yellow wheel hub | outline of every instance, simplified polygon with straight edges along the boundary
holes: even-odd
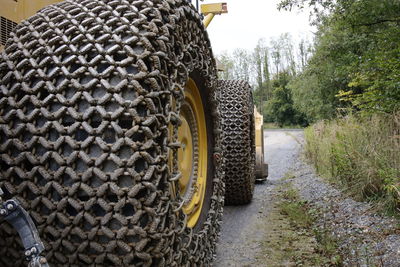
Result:
[[[180,118],[182,122],[178,129],[178,141],[182,144],[178,151],[178,168],[182,175],[178,182],[178,186],[177,190],[179,194],[184,200],[183,211],[188,217],[187,226],[193,228],[197,223],[201,213],[205,196],[206,187],[208,150],[206,124],[202,100],[198,89],[194,81],[190,79],[185,88],[185,100],[181,107]]]

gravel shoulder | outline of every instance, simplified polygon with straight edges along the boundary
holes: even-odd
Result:
[[[322,215],[317,222],[318,227],[324,227],[331,232],[334,237],[338,239],[340,254],[342,254],[343,262],[343,266],[400,266],[400,220],[378,214],[371,204],[364,202],[358,202],[348,197],[316,175],[314,169],[304,161],[304,160],[299,154],[299,159],[295,164],[293,169],[294,173],[293,185],[299,190],[301,197],[322,211]]]
[[[279,190],[289,184],[298,191],[300,197],[312,207],[319,210],[319,216],[314,226],[330,233],[338,241],[338,252],[342,257],[343,266],[400,266],[400,237],[399,220],[378,215],[368,203],[358,202],[348,197],[316,175],[312,167],[305,162],[302,155],[302,147],[304,143],[303,132],[298,130],[274,130],[265,132],[266,158],[269,165],[270,175],[267,182],[256,185],[254,198],[250,205],[225,207],[221,233],[214,266],[301,266],[296,264],[292,265],[285,262],[268,263],[264,260],[266,256],[265,239],[273,232],[280,231],[275,227],[267,224],[276,224],[276,221],[268,219],[273,216],[275,208],[280,199]],[[287,173],[291,174],[288,179]]]

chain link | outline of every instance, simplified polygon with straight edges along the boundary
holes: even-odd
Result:
[[[219,80],[218,85],[220,96],[220,109],[222,121],[222,146],[226,163],[224,168],[225,172],[225,182],[226,186],[225,199],[226,204],[245,204],[250,202],[253,196],[255,179],[255,149],[254,116],[254,111],[251,87],[247,82],[239,80]]]
[[[209,91],[208,100],[213,116],[214,152],[220,154],[220,117],[217,109],[216,82],[216,69],[209,41],[199,14],[184,0],[155,1],[135,0],[70,0],[43,8],[38,14],[20,24],[10,36],[0,62],[0,185],[19,201],[34,219],[46,248],[45,255],[52,266],[75,266],[85,264],[100,266],[154,265],[159,266],[210,265],[214,255],[223,205],[222,160],[215,161],[213,188],[208,215],[201,228],[186,228],[186,216],[181,209],[183,201],[180,196],[173,196],[170,188],[177,185],[177,179],[180,175],[177,160],[179,115],[184,95],[184,87],[191,73],[198,70],[205,81],[204,87]],[[3,222],[0,226],[0,265],[21,266],[25,264],[19,255],[22,249],[15,231]],[[171,150],[173,155],[172,168],[167,165]]]

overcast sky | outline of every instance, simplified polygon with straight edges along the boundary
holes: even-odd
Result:
[[[305,37],[311,40],[313,28],[309,24],[309,11],[301,12],[297,10],[289,12],[285,11],[277,11],[277,5],[281,0],[221,0],[221,2],[227,2],[228,6],[228,14],[216,16],[209,26],[208,30],[214,53],[219,55],[223,50],[232,51],[236,48],[242,48],[251,50],[256,46],[257,42],[260,38],[265,38],[268,42],[272,36],[274,38],[285,32],[290,33],[295,41]],[[220,2],[219,0],[206,0],[202,3],[211,3]]]

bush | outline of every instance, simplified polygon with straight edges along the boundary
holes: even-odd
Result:
[[[400,208],[400,113],[392,115],[375,115],[368,117],[357,117],[353,115],[329,121],[322,121],[311,126],[305,130],[306,143],[306,155],[315,165],[317,172],[330,179],[334,182],[342,186],[359,199],[375,199],[383,201],[391,212]]]

